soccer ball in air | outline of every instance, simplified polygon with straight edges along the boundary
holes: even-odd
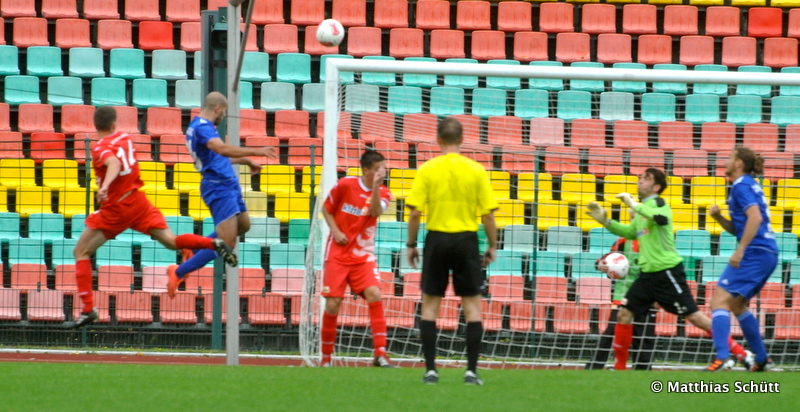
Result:
[[[607,274],[609,278],[614,279],[622,279],[626,277],[628,273],[629,269],[629,262],[626,256],[621,253],[614,252],[607,255],[604,259],[608,268]]]
[[[341,23],[334,19],[328,19],[321,22],[317,29],[316,37],[319,42],[325,46],[338,46],[343,41],[345,34],[345,30]]]

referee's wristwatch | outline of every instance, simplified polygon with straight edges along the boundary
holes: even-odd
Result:
[[[411,248],[416,248],[417,246],[417,242],[407,242],[406,245],[406,247]]]

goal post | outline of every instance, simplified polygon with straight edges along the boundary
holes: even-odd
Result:
[[[795,185],[795,145],[788,140],[796,120],[779,113],[788,102],[778,86],[800,86],[800,74],[735,71],[674,70],[465,63],[330,58],[326,62],[323,155],[317,199],[312,212],[303,296],[300,300],[300,352],[307,366],[318,364],[323,300],[320,295],[325,240],[329,231],[319,212],[325,196],[342,174],[358,174],[357,159],[364,147],[373,147],[393,162],[397,158],[404,167],[390,166],[388,185],[398,200],[378,224],[378,269],[394,284],[383,294],[389,328],[389,351],[394,359],[418,362],[421,356],[417,325],[419,309],[418,275],[405,261],[403,202],[416,168],[436,154],[435,121],[452,113],[464,124],[465,140],[462,152],[485,165],[501,206],[497,213],[501,258],[486,270],[488,290],[483,303],[485,328],[481,357],[504,367],[582,367],[592,356],[611,312],[611,282],[594,271],[594,262],[616,238],[583,215],[587,201],[600,201],[613,217],[627,222],[628,212],[612,195],[636,190],[636,176],[649,165],[667,170],[672,188],[665,193],[675,215],[679,251],[687,264],[687,277],[702,309],[708,313],[707,298],[722,270],[730,240],[705,212],[711,204],[725,204],[726,183],[719,164],[736,144],[756,145],[777,169],[762,177],[770,203],[774,229],[796,246],[800,211],[781,206],[780,186]],[[751,303],[774,359],[786,369],[800,364],[795,330],[782,323],[798,310],[782,299],[793,281],[789,260],[784,260],[771,281],[783,289],[763,293]],[[661,312],[657,315],[655,368],[705,366],[712,357],[711,340],[684,320]],[[372,349],[368,318],[359,299],[347,297],[342,306],[334,358],[337,363],[356,364],[370,361]],[[463,320],[456,299],[447,295],[440,318],[439,359],[444,362],[464,362]],[[766,85],[768,97],[740,98],[739,85]],[[398,99],[420,99],[419,105],[393,114],[387,109]],[[399,91],[410,75],[426,75],[434,81]],[[532,79],[552,79],[562,86],[548,89]],[[641,90],[625,91],[620,82],[641,85]],[[519,107],[540,98],[545,99],[542,107]],[[684,85],[685,91],[670,91],[664,84]],[[493,116],[477,109],[495,103]],[[733,337],[745,344],[734,320]],[[374,74],[388,74],[388,79],[376,80]],[[601,298],[587,292],[599,289]]]

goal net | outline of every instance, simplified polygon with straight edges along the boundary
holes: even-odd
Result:
[[[635,193],[638,176],[649,166],[667,171],[669,188],[662,195],[673,209],[676,245],[684,260],[689,285],[703,313],[709,314],[710,295],[737,241],[706,214],[714,203],[726,210],[725,161],[737,144],[751,147],[766,159],[764,176],[760,176],[770,207],[771,223],[781,247],[781,263],[750,307],[759,319],[771,357],[783,368],[795,368],[800,360],[800,260],[796,260],[800,220],[795,155],[800,149],[800,75],[753,72],[744,66],[737,71],[710,71],[725,67],[683,67],[672,65],[648,69],[636,64],[619,64],[607,69],[588,62],[565,67],[556,62],[482,64],[340,59],[326,61],[323,163],[319,171],[321,185],[312,218],[300,315],[300,348],[307,365],[318,364],[320,346],[322,259],[328,229],[319,211],[325,195],[340,176],[359,174],[358,159],[365,148],[373,148],[386,156],[389,171],[386,183],[396,199],[379,219],[375,250],[382,281],[390,354],[397,361],[419,362],[420,269],[407,264],[405,246],[409,213],[403,206],[418,166],[437,155],[436,124],[443,116],[457,116],[464,129],[463,154],[484,164],[500,207],[496,212],[499,242],[497,261],[485,269],[486,286],[482,301],[484,332],[481,354],[482,362],[511,367],[582,368],[595,354],[615,308],[611,296],[616,285],[594,266],[617,239],[584,213],[588,202],[597,201],[616,219],[627,223],[630,213],[614,196],[621,192]],[[649,322],[656,322],[643,348],[651,346],[654,368],[688,368],[706,366],[713,358],[712,340],[682,317],[658,310]],[[371,361],[372,347],[368,310],[364,300],[348,294],[341,308],[334,359],[338,365]],[[439,319],[438,362],[465,362],[464,322],[459,300],[450,289],[443,301]],[[746,344],[735,319],[731,329],[734,339]],[[641,352],[634,343],[629,368]],[[424,247],[424,219],[417,242]],[[613,351],[606,347],[608,364],[613,364]],[[481,229],[481,249],[486,248],[485,234]]]

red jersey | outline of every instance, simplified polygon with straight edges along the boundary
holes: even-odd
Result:
[[[114,203],[118,201],[121,196],[130,191],[142,187],[144,184],[140,178],[140,173],[139,166],[136,160],[134,146],[127,133],[117,132],[98,140],[93,146],[91,151],[92,155],[92,165],[96,174],[98,187],[101,187],[106,174],[107,168],[104,163],[110,157],[115,156],[121,163],[121,169],[118,176],[111,184],[108,189],[108,200],[104,203]]]
[[[347,237],[350,241],[345,245],[338,245],[329,235],[326,260],[333,259],[344,264],[357,264],[375,260],[374,251],[375,236],[377,227],[377,217],[370,216],[369,209],[372,190],[363,185],[360,177],[349,176],[339,180],[337,184],[332,188],[325,202],[324,207],[333,217],[338,227]],[[385,210],[391,200],[391,194],[385,186],[380,185],[380,199]]]

